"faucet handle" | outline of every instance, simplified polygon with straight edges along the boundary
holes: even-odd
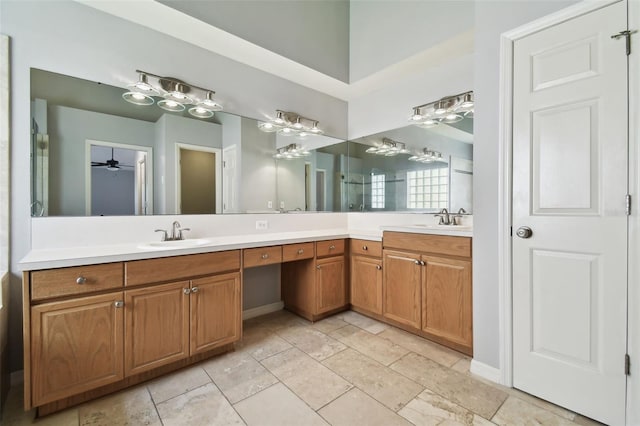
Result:
[[[167,231],[162,229],[157,229],[153,232],[163,232],[163,235],[161,241],[167,241],[168,235]]]
[[[439,219],[438,224],[440,225],[444,225],[445,223],[445,221],[443,215],[439,214],[435,214],[434,217],[438,217]]]
[[[177,239],[179,240],[183,240],[184,238],[183,234],[181,233],[184,231],[191,231],[191,229],[189,228],[178,228],[178,232]]]
[[[460,208],[458,211],[458,215],[466,214],[467,213],[465,209],[464,208]]]

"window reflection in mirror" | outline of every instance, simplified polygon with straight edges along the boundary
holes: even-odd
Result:
[[[441,125],[427,129],[414,126],[408,126],[349,141],[349,171],[347,179],[343,183],[347,196],[346,211],[388,211],[437,212],[444,208],[456,212],[462,208],[468,213],[472,213],[473,118],[465,118],[462,122]]]

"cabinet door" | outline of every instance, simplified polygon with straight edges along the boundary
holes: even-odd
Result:
[[[351,256],[351,287],[350,291],[351,297],[351,304],[356,307],[378,314],[382,314],[382,261],[379,259],[360,256]]]
[[[218,346],[234,342],[241,338],[241,323],[242,309],[240,277],[240,273],[231,273],[192,280],[191,295],[191,306],[190,310],[191,322],[190,352],[192,355],[199,352],[204,352]]]
[[[125,374],[129,376],[145,371],[179,360],[188,356],[189,344],[189,290],[190,286],[188,281],[183,281],[135,290],[125,291],[125,323],[127,332],[125,338]]]
[[[421,275],[422,269],[420,255],[396,251],[384,250],[383,268],[384,274],[383,299],[383,315],[387,318],[418,329],[421,327]]]
[[[31,307],[32,387],[33,406],[37,406],[115,382],[123,379],[123,325],[122,292],[105,295],[86,297],[64,302],[54,302]]]
[[[345,261],[343,256],[320,259],[316,260],[316,314],[327,312],[342,307],[346,304],[345,269]]]
[[[422,329],[426,332],[464,346],[470,349],[472,345],[472,297],[471,274],[471,261],[425,256],[421,259],[425,262],[423,285],[423,298]]]

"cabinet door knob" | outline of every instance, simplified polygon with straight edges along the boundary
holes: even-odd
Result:
[[[317,264],[316,269],[320,270],[322,268],[320,267],[322,266],[318,265]]]
[[[420,261],[420,265],[423,266],[425,266],[425,262],[424,261]]]
[[[414,260],[414,264],[418,265],[422,264],[420,262],[420,260]]]
[[[368,248],[366,245],[361,248],[365,251],[369,250],[368,249]]]
[[[116,301],[114,304],[115,308],[122,308],[124,306],[124,302],[122,301]]]
[[[200,289],[196,286],[195,286],[191,288],[191,293],[197,293],[199,290]]]
[[[336,248],[335,245],[331,245],[329,248],[329,250],[334,250]]]
[[[296,252],[299,254],[303,254],[304,252],[304,250],[302,249],[300,249]]]
[[[76,279],[76,283],[81,285],[86,283],[87,279],[85,277],[81,276],[80,276]]]
[[[183,293],[186,295],[190,294],[191,290],[190,288],[183,288]]]
[[[376,269],[378,270],[382,270],[382,266],[380,265],[376,265]]]
[[[262,254],[261,258],[264,259],[266,259],[270,256],[267,254]]]

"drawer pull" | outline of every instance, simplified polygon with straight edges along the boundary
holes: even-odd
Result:
[[[264,259],[266,259],[270,256],[267,254],[262,254],[261,258]]]
[[[378,265],[376,265],[376,269],[378,270],[382,270],[382,266]]]
[[[322,268],[320,267],[322,266],[318,265],[317,264],[316,269],[320,270]]]
[[[334,250],[336,248],[335,245],[331,245],[329,248],[329,250]]]
[[[365,251],[369,250],[368,249],[368,248],[366,245],[361,248]]]
[[[183,288],[183,293],[186,295],[190,294],[191,290],[190,288]]]
[[[421,265],[420,260],[414,260],[414,264],[417,265]]]
[[[81,276],[80,276],[76,279],[76,283],[80,285],[85,284],[87,280],[85,277]]]
[[[122,308],[124,306],[124,302],[122,301],[116,301],[114,304],[115,308]]]
[[[196,286],[195,286],[191,288],[191,293],[197,293],[199,290],[200,289]]]
[[[298,254],[300,255],[304,253],[304,249],[300,249],[297,251],[297,255]]]

